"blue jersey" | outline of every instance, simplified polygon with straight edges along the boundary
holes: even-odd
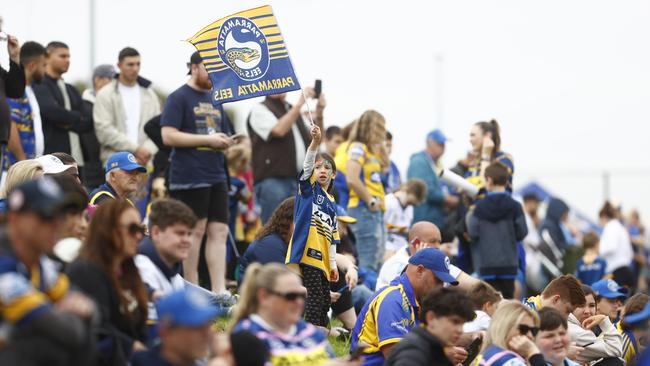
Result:
[[[25,154],[26,159],[31,159],[35,158],[36,147],[35,140],[35,136],[33,118],[33,112],[26,93],[22,98],[15,99],[7,98],[7,102],[10,108],[11,113],[10,114],[11,122],[15,123],[17,128],[20,143]],[[9,152],[7,155],[8,158],[6,164],[10,165],[15,163],[17,160],[13,153]]]
[[[327,340],[325,333],[311,324],[301,320],[296,325],[291,334],[279,334],[273,331],[269,325],[257,315],[251,315],[237,323],[232,332],[247,331],[253,334],[259,339],[264,342],[270,354],[272,365],[288,365],[297,366],[320,365],[325,363],[335,356],[333,351]]]
[[[601,280],[605,276],[606,262],[603,258],[599,257],[591,262],[585,262],[584,257],[582,257],[577,261],[576,268],[576,277],[583,283],[590,286],[595,282]]]
[[[0,324],[4,323],[19,326],[25,324],[36,315],[45,310],[52,304],[64,297],[69,287],[69,279],[63,274],[59,273],[56,263],[44,255],[34,267],[28,268],[16,258],[8,243],[4,243],[0,249]]]
[[[320,184],[315,181],[315,176],[300,180],[298,193],[295,200],[294,215],[294,231],[289,246],[286,259],[286,264],[305,264],[322,270],[329,281],[330,274],[330,263],[329,248],[331,244],[338,245],[340,241],[336,213],[336,203],[333,197],[323,190]]]
[[[381,348],[398,342],[408,334],[419,322],[418,313],[419,307],[409,280],[405,273],[391,281],[389,286],[383,288],[376,292],[371,299],[367,301],[359,315],[351,336],[350,352],[355,350],[359,341],[368,344],[364,356],[364,365],[383,365],[385,361]]]

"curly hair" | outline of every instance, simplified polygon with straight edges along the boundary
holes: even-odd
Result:
[[[254,240],[259,240],[269,235],[274,233],[280,236],[287,244],[291,234],[291,225],[293,221],[295,197],[291,197],[286,199],[275,209],[267,223],[259,230]]]

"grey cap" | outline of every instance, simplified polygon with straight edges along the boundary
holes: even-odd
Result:
[[[96,66],[93,72],[93,79],[97,77],[101,77],[112,78],[114,77],[116,73],[114,68],[112,65],[106,64]]]

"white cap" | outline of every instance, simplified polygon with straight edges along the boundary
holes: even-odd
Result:
[[[40,163],[43,169],[44,174],[58,174],[63,172],[70,168],[71,166],[64,165],[60,159],[53,155],[46,155],[36,158],[35,160]]]

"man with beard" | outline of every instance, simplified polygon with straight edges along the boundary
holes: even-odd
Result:
[[[9,165],[21,160],[32,159],[43,154],[44,148],[44,140],[39,106],[31,86],[32,83],[40,83],[45,73],[46,63],[46,50],[42,45],[36,42],[27,42],[20,48],[20,59],[24,70],[26,85],[25,92],[21,98],[11,99],[7,99],[11,112],[11,131],[8,146],[9,151],[8,158]]]
[[[234,303],[234,299],[225,288],[226,261],[226,240],[228,232],[228,180],[223,151],[236,142],[229,136],[232,132],[231,123],[221,107],[212,106],[211,94],[212,83],[199,53],[195,52],[190,59],[189,67],[191,76],[187,83],[170,94],[166,102],[161,119],[162,138],[165,145],[172,147],[169,186],[171,196],[188,205],[194,212],[199,220],[193,233],[192,244],[188,259],[184,263],[184,279],[198,285],[198,264],[202,238],[207,231],[206,251],[205,256],[210,277],[211,288],[222,305],[229,306]]]

